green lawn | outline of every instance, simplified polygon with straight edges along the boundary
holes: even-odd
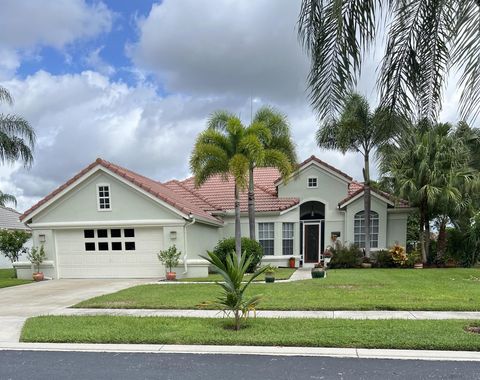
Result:
[[[186,282],[208,282],[223,281],[223,278],[218,274],[209,274],[209,277],[189,278],[182,279],[179,281]],[[289,279],[296,269],[286,268],[277,268],[275,275],[276,280],[284,280]],[[264,273],[253,281],[264,281]],[[248,280],[250,274],[245,274],[245,280]]]
[[[258,309],[273,310],[455,310],[480,311],[480,268],[461,269],[359,269],[329,270],[327,278],[275,284],[253,283],[249,290],[248,294],[263,294],[263,300]],[[109,308],[190,309],[203,302],[213,298],[219,293],[219,287],[214,284],[182,284],[170,285],[153,284],[133,287],[115,293],[94,298],[80,303],[75,307]]]
[[[250,319],[247,326],[238,332],[226,328],[231,323],[228,319],[193,318],[129,317],[119,316],[46,316],[31,318],[26,321],[21,336],[21,342],[115,343],[176,344],[252,345],[346,347],[449,350],[480,350],[480,335],[466,332],[463,329],[474,322],[455,320],[429,321],[425,320],[352,320],[330,319]]]
[[[13,267],[12,269],[0,269],[0,288],[9,287],[24,284],[32,282],[29,280],[24,280],[18,279],[14,277],[16,275],[15,274]]]

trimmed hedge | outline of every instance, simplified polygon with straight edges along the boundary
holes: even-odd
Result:
[[[256,240],[252,240],[246,237],[242,237],[241,242],[242,252],[246,252],[248,257],[253,257],[253,258],[247,270],[248,273],[253,273],[260,262],[263,256],[263,250],[260,244]],[[227,239],[220,240],[214,248],[213,253],[219,257],[225,264],[227,255],[231,252],[235,250],[235,238],[225,238]]]

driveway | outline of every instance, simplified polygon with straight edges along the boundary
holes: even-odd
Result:
[[[0,289],[0,342],[18,342],[21,329],[25,320],[29,317],[45,314],[71,306],[83,300],[97,296],[118,291],[119,290],[143,283],[151,282],[151,279],[86,279],[64,280],[53,280],[5,288]]]

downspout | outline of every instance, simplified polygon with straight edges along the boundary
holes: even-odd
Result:
[[[192,225],[196,223],[196,220],[193,216],[192,218],[192,214],[189,214],[189,218],[192,220],[189,222],[185,223],[184,228],[184,249],[185,253],[183,258],[184,264],[184,270],[183,275],[187,274],[188,270],[187,261],[188,254],[187,243],[187,227]]]

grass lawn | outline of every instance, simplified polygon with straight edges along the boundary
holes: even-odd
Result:
[[[16,275],[15,274],[13,267],[12,269],[0,269],[0,288],[9,287],[24,284],[32,282],[29,280],[24,280],[18,279],[14,277]]]
[[[347,347],[450,350],[480,350],[480,335],[464,331],[465,327],[476,322],[453,320],[432,321],[422,320],[367,320],[317,319],[250,319],[246,327],[237,332],[230,329],[230,319],[194,318],[100,316],[46,316],[27,319],[22,331],[21,342],[51,342],[112,343],[179,344],[255,345]]]
[[[186,282],[208,282],[223,281],[223,278],[218,274],[209,274],[209,277],[189,278],[182,279],[179,281]],[[277,268],[275,275],[276,280],[284,280],[289,279],[296,269],[286,268]],[[253,281],[264,281],[264,273]],[[250,274],[245,274],[245,280],[248,280]]]
[[[247,293],[264,295],[259,309],[270,310],[455,310],[480,311],[480,268],[458,269],[349,269],[328,271],[328,278],[275,284],[253,283]],[[99,308],[190,309],[203,302],[213,298],[219,293],[219,287],[214,284],[184,284],[170,285],[153,284],[134,287],[81,302],[75,307]]]

